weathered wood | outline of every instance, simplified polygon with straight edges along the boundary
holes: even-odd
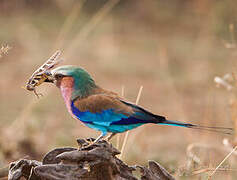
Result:
[[[146,180],[175,180],[162,166],[157,163],[153,161],[149,161],[149,168],[136,165],[132,167],[127,165],[122,161],[116,157],[120,152],[112,146],[112,145],[105,141],[101,141],[88,147],[84,148],[89,142],[79,138],[78,143],[82,149],[68,148],[58,148],[53,150],[46,154],[42,161],[42,162],[31,160],[21,159],[17,161],[10,164],[9,172],[8,177],[9,180],[18,180],[23,177],[28,180],[97,180],[139,180],[137,179]],[[132,172],[140,169],[141,177],[136,177]]]
[[[161,165],[154,161],[149,161],[148,164],[148,168],[140,166],[135,166],[139,168],[140,168],[141,174],[142,172],[141,179],[142,180],[175,180],[169,173],[166,169],[161,166]]]

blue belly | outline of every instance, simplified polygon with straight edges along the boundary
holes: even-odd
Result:
[[[144,124],[140,124],[124,125],[116,125],[104,126],[95,124],[91,124],[85,123],[85,125],[93,129],[95,129],[104,133],[105,135],[108,132],[117,133],[121,133],[126,131],[129,130],[133,129],[142,125]]]
[[[144,124],[144,120],[138,119],[134,117],[130,117],[124,114],[115,112],[113,109],[108,109],[101,112],[93,113],[89,111],[82,112],[74,106],[74,104],[72,101],[71,107],[72,113],[81,121],[87,126],[96,130],[100,131],[104,134],[108,133],[106,132],[120,133],[133,129]]]

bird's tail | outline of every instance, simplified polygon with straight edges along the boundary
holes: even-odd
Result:
[[[159,123],[159,124],[175,126],[190,128],[195,129],[208,131],[220,133],[227,134],[231,135],[231,133],[232,135],[234,130],[233,128],[217,127],[204,126],[198,125],[187,123],[185,123],[177,121],[166,120],[161,123]]]

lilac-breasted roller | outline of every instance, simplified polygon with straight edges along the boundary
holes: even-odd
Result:
[[[89,127],[96,130],[101,131],[101,135],[94,141],[96,142],[103,138],[110,132],[112,134],[107,138],[109,139],[117,133],[121,133],[126,131],[131,130],[137,127],[148,123],[168,125],[177,126],[195,129],[202,129],[212,131],[222,132],[228,134],[229,134],[232,129],[231,128],[213,127],[202,126],[193,124],[176,121],[167,120],[165,117],[151,113],[143,108],[134,104],[128,102],[124,100],[115,93],[104,89],[98,86],[89,74],[83,69],[79,67],[71,66],[61,66],[52,70],[50,73],[54,80],[54,82],[60,89],[65,102],[67,108],[69,112],[74,118],[79,120]]]

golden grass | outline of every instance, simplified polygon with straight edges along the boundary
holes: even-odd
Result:
[[[119,156],[120,160],[121,159],[124,153],[125,149],[128,139],[129,133],[131,131],[127,131],[125,134],[125,135],[122,146],[121,150],[121,154]],[[144,86],[141,86],[138,93],[136,100],[136,103],[134,104],[138,105],[141,95],[143,87]]]
[[[83,43],[87,37],[89,33],[96,28],[96,27],[103,19],[113,8],[115,6],[119,3],[120,0],[110,0],[105,3],[105,4],[91,19],[83,28],[83,29],[79,31],[79,33],[75,36],[73,40],[70,44],[65,51],[65,56],[68,58],[70,58],[75,51],[76,53],[76,49],[78,48],[78,42],[79,44],[83,44]]]
[[[82,11],[88,2],[83,0],[71,6],[71,11],[67,9],[66,14],[55,14],[53,10],[40,12],[35,9],[19,11],[11,9],[12,16],[2,14],[0,19],[1,29],[0,37],[10,46],[14,47],[7,56],[2,53],[0,72],[0,118],[1,122],[0,155],[0,167],[12,160],[28,154],[28,152],[19,150],[21,140],[30,140],[37,151],[33,158],[40,158],[40,154],[47,152],[49,149],[60,146],[76,146],[75,139],[79,137],[90,137],[95,135],[95,131],[91,130],[70,118],[56,89],[43,84],[39,89],[45,96],[38,101],[34,96],[28,94],[20,88],[35,67],[43,61],[42,57],[46,57],[57,48],[63,48],[67,65],[71,63],[73,58],[75,65],[84,66],[93,75],[100,86],[119,92],[122,84],[126,87],[126,97],[131,99],[136,97],[136,89],[141,83],[147,89],[143,94],[142,105],[147,109],[157,114],[163,115],[170,119],[184,121],[199,124],[221,125],[231,127],[232,123],[236,125],[236,115],[235,90],[231,93],[214,88],[213,77],[236,71],[236,50],[235,42],[236,35],[235,24],[225,20],[229,17],[236,17],[235,11],[229,11],[228,2],[190,2],[186,4],[173,2],[172,4],[155,1],[139,1],[135,3],[127,2],[121,5],[113,15],[113,8],[120,2],[116,1],[108,1],[98,12],[92,11],[94,17],[80,29],[80,20],[88,16]],[[223,140],[223,135],[210,134],[172,127],[146,125],[133,131],[128,137],[123,150],[123,158],[130,164],[141,164],[146,163],[148,159],[154,159],[176,174],[178,179],[206,179],[208,172],[213,171],[218,165],[224,156],[235,147],[236,143],[229,143],[228,148],[219,143]],[[215,147],[210,149],[203,146],[193,152],[201,162],[187,170],[189,175],[193,172],[196,176],[178,176],[178,168],[185,166],[189,162],[185,150],[189,144],[198,143]],[[220,167],[216,170],[222,173],[215,173],[215,179],[235,179],[237,175],[235,171],[237,165],[234,152],[226,164],[230,167],[226,168]],[[229,27],[230,32],[222,31]],[[118,134],[117,138],[123,139]],[[228,137],[231,142],[232,137]],[[92,38],[88,38],[92,34]]]
[[[4,54],[5,56],[8,52],[12,47],[11,47],[8,45],[4,46],[3,45],[0,49],[0,59]]]
[[[120,142],[121,134],[119,134],[117,135],[116,144],[116,148],[119,149],[120,147]],[[121,91],[121,97],[124,98],[125,94],[125,88],[126,87],[122,86]]]
[[[64,49],[65,45],[66,47],[65,41],[68,37],[73,26],[76,22],[76,21],[79,17],[81,9],[86,1],[87,0],[81,0],[83,1],[79,1],[74,5],[73,6],[62,27],[60,30],[59,34],[55,43],[53,50],[56,49]]]
[[[236,151],[237,147],[236,145],[234,149],[233,147],[233,150],[227,155],[225,157],[220,163],[208,177],[208,180],[210,180],[216,172],[221,166],[232,154],[232,153]]]

